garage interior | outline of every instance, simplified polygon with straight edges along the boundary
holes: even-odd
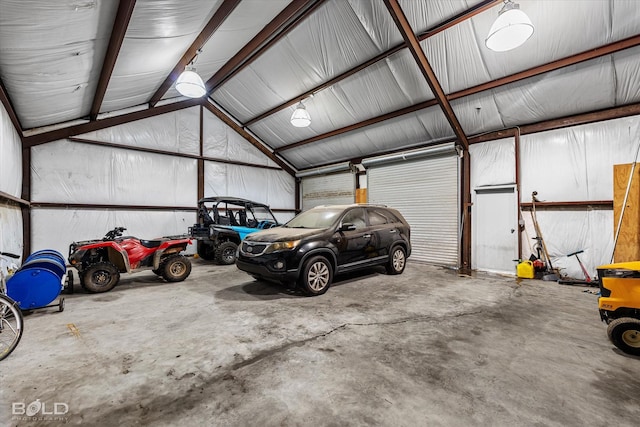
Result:
[[[515,277],[518,262],[536,256],[541,235],[555,271],[566,279],[595,278],[597,266],[640,259],[640,184],[635,179],[640,137],[640,3],[633,0],[552,1],[454,0],[67,0],[0,0],[0,251],[21,254],[20,262],[36,251],[50,249],[68,255],[70,242],[99,238],[116,225],[143,239],[185,234],[197,217],[197,200],[207,196],[234,196],[267,203],[281,223],[316,205],[363,202],[396,207],[411,225],[412,254],[403,275],[389,276],[380,268],[339,277],[327,294],[309,299],[294,289],[254,280],[234,266],[221,266],[192,256],[193,274],[184,283],[167,283],[148,271],[129,275],[110,293],[66,295],[66,311],[40,310],[25,314],[25,332],[13,355],[0,362],[1,425],[77,424],[100,425],[257,425],[635,425],[639,414],[640,381],[634,373],[638,359],[612,346],[598,314],[597,288]],[[519,46],[497,52],[488,39],[499,12],[516,8],[525,13],[534,32]],[[175,87],[184,70],[195,71],[202,81],[201,97],[186,96]],[[38,402],[66,410],[27,418],[15,412],[16,404]]]

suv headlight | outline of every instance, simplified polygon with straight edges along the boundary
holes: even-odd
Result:
[[[275,242],[269,245],[265,250],[265,254],[279,251],[292,249],[296,247],[300,242],[300,240],[295,240],[297,241],[291,241]]]

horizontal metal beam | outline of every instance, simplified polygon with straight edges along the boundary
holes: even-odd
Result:
[[[282,170],[280,167],[256,164],[219,158],[183,153],[169,151],[144,147],[139,147],[128,145],[92,140],[74,137],[71,137],[67,140],[74,142],[120,149],[130,150],[140,152],[155,154],[166,155],[174,157],[209,161],[219,163],[259,168],[263,169]]]
[[[30,208],[53,209],[81,209],[85,210],[94,209],[131,210],[137,210],[168,211],[197,211],[197,206],[163,206],[141,205],[130,205],[108,204],[91,204],[69,203],[40,202],[36,203],[32,203]],[[270,208],[272,212],[295,212],[295,209],[281,208]]]
[[[126,210],[149,210],[172,211],[197,211],[197,206],[162,206],[140,205],[128,205],[106,204],[90,204],[68,203],[36,202],[31,203],[31,208],[58,209],[103,209]]]
[[[202,104],[202,99],[198,98],[168,104],[130,113],[81,124],[58,129],[30,136],[23,137],[23,147],[31,147],[57,140],[69,138],[69,137],[94,131],[160,115]]]
[[[535,208],[538,209],[570,208],[579,208],[581,209],[595,207],[613,209],[613,200],[593,200],[589,201],[570,201],[548,202],[535,202]],[[524,210],[532,210],[533,206],[533,202],[528,202],[526,203],[521,203],[521,208]]]
[[[520,135],[530,134],[569,127],[593,123],[626,117],[640,115],[640,103],[622,106],[565,117],[549,120],[519,127]],[[480,143],[508,137],[513,137],[516,133],[516,128],[509,128],[476,136],[469,139],[470,144]]]

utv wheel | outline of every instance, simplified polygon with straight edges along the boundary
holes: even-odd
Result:
[[[221,264],[226,265],[230,265],[235,263],[236,257],[237,245],[232,242],[228,241],[220,244],[216,250],[216,261]]]
[[[169,282],[177,282],[185,280],[190,274],[192,266],[190,260],[186,257],[182,255],[172,255],[162,262],[162,277]]]
[[[109,291],[115,287],[119,281],[120,274],[116,266],[109,262],[100,262],[89,266],[89,267],[84,270],[81,283],[83,288],[92,293],[100,293]]]
[[[197,252],[199,257],[205,260],[209,261],[213,261],[215,258],[215,253],[214,246],[203,241],[198,241],[197,244]]]
[[[321,256],[314,256],[305,262],[300,280],[300,284],[304,291],[310,296],[315,296],[323,294],[328,290],[332,282],[333,274],[331,265],[325,257]]]
[[[624,352],[636,356],[640,356],[640,319],[632,318],[619,318],[610,323],[607,330],[608,337],[615,346]]]
[[[386,269],[387,273],[391,275],[395,275],[403,273],[406,265],[406,254],[403,248],[399,246],[395,246],[392,250]]]

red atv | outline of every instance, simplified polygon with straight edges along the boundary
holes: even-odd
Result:
[[[168,282],[177,282],[185,280],[191,272],[191,261],[181,253],[191,243],[191,239],[181,236],[165,237],[154,240],[143,240],[130,236],[122,237],[122,232],[127,229],[123,227],[117,227],[110,231],[100,240],[73,242],[70,246],[68,259],[71,265],[77,269],[82,287],[90,292],[95,293],[107,292],[118,284],[121,272],[127,272],[131,273],[144,269],[151,269],[156,275],[161,276]]]

